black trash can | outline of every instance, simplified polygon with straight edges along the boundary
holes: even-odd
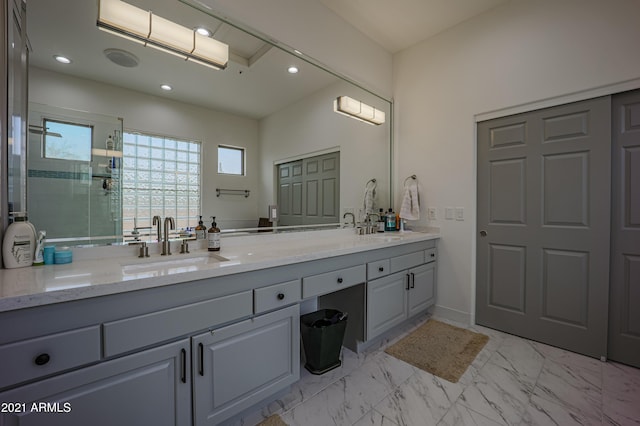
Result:
[[[333,309],[323,309],[318,311],[307,314],[301,316],[301,335],[306,359],[305,368],[313,374],[319,375],[338,367],[341,365],[340,357],[342,345],[347,323],[347,314]]]

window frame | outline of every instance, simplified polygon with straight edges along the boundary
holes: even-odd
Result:
[[[217,174],[221,175],[230,176],[246,176],[246,148],[242,147],[235,146],[223,144],[218,144],[217,149]],[[223,149],[238,151],[241,153],[241,173],[226,173],[220,171],[220,150]]]

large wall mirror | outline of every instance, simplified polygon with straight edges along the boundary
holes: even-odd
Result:
[[[377,209],[390,207],[390,166],[391,106],[390,102],[304,57],[232,22],[216,17],[206,6],[209,1],[175,0],[127,0],[127,3],[189,28],[207,28],[213,38],[229,45],[229,62],[224,70],[216,70],[97,29],[99,0],[28,0],[27,31],[31,48],[29,60],[29,129],[27,141],[27,206],[29,218],[38,229],[46,230],[48,239],[73,244],[100,244],[124,241],[136,230],[153,241],[152,216],[175,216],[177,228],[195,227],[201,214],[207,225],[213,215],[222,229],[257,228],[260,218],[268,217],[268,205],[279,204],[283,213],[299,208],[310,214],[305,219],[279,225],[341,222],[343,213],[362,209],[365,189],[375,179]],[[334,112],[334,102],[338,96],[348,96],[386,113],[386,123],[370,125]],[[326,165],[336,168],[335,183],[281,180],[285,173],[323,171]],[[291,199],[300,200],[298,191],[306,193],[302,202],[291,207]],[[57,62],[58,55],[68,58],[70,63]],[[290,67],[297,67],[297,73],[288,72]]]

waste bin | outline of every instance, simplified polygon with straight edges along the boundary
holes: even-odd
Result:
[[[338,367],[341,365],[340,357],[342,345],[347,323],[347,314],[333,309],[323,309],[318,311],[307,314],[301,316],[301,335],[306,359],[305,368],[313,374],[319,375]]]

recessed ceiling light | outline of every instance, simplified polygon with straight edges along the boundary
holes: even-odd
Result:
[[[64,56],[58,55],[54,55],[54,59],[59,62],[65,64],[69,64],[72,62],[71,59],[68,58]]]
[[[206,28],[202,27],[198,27],[195,29],[197,33],[204,36],[209,37],[212,35],[211,31]]]
[[[299,72],[299,69],[295,66],[290,66],[287,71],[291,74],[295,74]]]
[[[162,87],[160,88],[166,91],[171,91],[172,89],[173,88],[169,85],[167,84],[163,84],[159,87]]]

